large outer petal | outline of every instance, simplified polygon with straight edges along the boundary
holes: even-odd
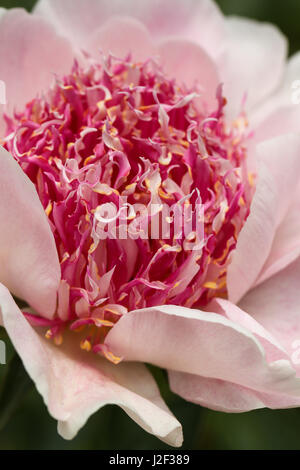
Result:
[[[300,53],[297,53],[289,59],[283,80],[280,86],[273,95],[256,110],[250,117],[251,126],[254,128],[254,141],[255,143],[270,139],[280,135],[300,132],[300,104],[292,103],[293,95],[296,92],[298,100],[300,96],[299,92],[300,88],[295,89],[292,86],[295,81],[299,81],[300,73]],[[300,255],[300,206],[299,202],[300,198],[300,185],[296,194],[291,203],[286,216],[277,229],[270,253],[267,259],[260,275],[256,282],[257,285],[267,279],[294,261]]]
[[[232,262],[228,269],[227,285],[230,300],[235,303],[254,285],[271,251],[276,231],[284,219],[296,193],[299,181],[300,167],[300,137],[293,135],[285,135],[258,145],[257,150],[260,163],[260,167],[255,195],[252,202],[250,214],[239,236],[236,250],[233,254]]]
[[[86,44],[86,49],[89,53],[99,57],[99,52],[101,51],[106,55],[110,53],[118,57],[126,58],[130,52],[133,58],[133,60],[140,61],[156,55],[155,47],[152,41],[151,36],[146,27],[136,19],[128,17],[113,17],[107,21],[88,38]]]
[[[44,20],[33,16],[21,9],[0,10],[0,79],[6,83],[7,97],[7,105],[4,111],[11,112],[15,106],[19,109],[27,102],[32,99],[40,92],[49,87],[53,80],[55,73],[62,74],[70,70],[73,62],[73,53],[72,48],[68,40],[58,36],[53,27]],[[3,121],[0,125],[0,137],[4,130]]]
[[[276,232],[272,245],[270,253],[255,284],[258,285],[271,277],[286,267],[298,258],[300,254],[300,185],[299,187],[285,217],[279,226]]]
[[[208,408],[223,412],[228,412],[232,413],[239,412],[244,412],[264,407],[263,403],[255,396],[255,392],[242,386],[218,379],[213,379],[185,373],[173,371],[168,372],[170,388],[175,393],[179,395],[186,400]]]
[[[282,408],[299,406],[300,402],[300,398],[298,393],[289,395],[273,392],[271,389],[266,392],[219,379],[213,379],[185,373],[173,371],[169,371],[169,379],[172,390],[187,400],[216,410],[230,412],[242,412],[264,407],[275,408]],[[225,300],[218,299],[210,306],[229,320],[245,328],[255,336],[264,350],[267,362],[270,364],[276,361],[292,361],[289,354],[274,336],[245,311]]]
[[[58,428],[59,433],[66,439],[72,439],[92,414],[106,404],[117,404],[144,429],[171,445],[180,446],[182,442],[182,433],[180,425],[165,404],[160,396],[159,390],[153,378],[144,365],[140,364],[120,364],[116,366],[95,355],[85,353],[79,349],[79,342],[73,342],[76,337],[68,338],[61,347],[56,347],[36,332],[28,323],[13,300],[6,288],[0,285],[0,309],[2,313],[4,325],[14,346],[21,358],[28,373],[34,381],[39,392],[43,397],[51,415],[59,421]]]
[[[285,104],[280,106],[278,103],[278,107],[276,107],[261,120],[261,122],[257,123],[254,117],[252,125],[254,129],[254,142],[256,143],[271,139],[277,136],[293,133],[300,133],[300,105]],[[272,98],[266,101],[268,102],[272,102]]]
[[[293,132],[294,127],[299,132],[300,111],[299,96],[299,83],[296,84],[296,88],[293,87],[296,81],[299,82],[300,72],[300,51],[289,59],[285,69],[283,79],[270,98],[254,109],[250,116],[253,128],[255,128],[256,140],[261,140],[264,138],[271,138],[275,131],[280,134]]]
[[[230,382],[217,379],[212,379],[190,374],[173,371],[169,371],[169,381],[172,391],[187,400],[205,407],[224,412],[235,413],[245,412],[266,407],[273,409],[278,409],[299,407],[300,403],[300,398],[298,394],[292,395],[278,394],[270,392],[262,392],[238,385]]]
[[[159,41],[155,45],[152,40],[149,32],[143,24],[134,18],[126,17],[113,17],[107,21],[91,35],[87,41],[87,49],[89,53],[98,56],[100,50],[106,54],[111,53],[116,56],[126,58],[130,52],[134,60],[145,60],[150,57],[155,57],[163,67],[164,71],[172,78],[175,78],[180,84],[183,83],[189,87],[193,87],[196,84],[200,85],[203,98],[209,109],[214,109],[217,107],[216,90],[220,82],[217,67],[214,62],[204,49],[199,45],[188,40],[171,38]]]
[[[203,99],[209,110],[213,110],[217,109],[216,91],[220,81],[217,67],[213,61],[203,48],[196,44],[190,41],[179,39],[170,39],[159,42],[158,46],[158,54],[165,71],[170,77],[175,78],[179,83],[183,83],[192,88],[196,83],[200,86]]]
[[[277,348],[278,360],[268,362],[265,351],[261,343],[250,330],[229,319],[224,315],[210,312],[206,312],[170,305],[133,311],[122,317],[107,337],[107,344],[117,354],[121,354],[126,360],[131,361],[135,360],[152,363],[172,371],[225,381],[273,397],[274,402],[284,402],[286,406],[293,406],[300,401],[300,379],[296,378],[294,369],[285,352]],[[272,348],[276,348],[269,337],[265,340],[272,344]]]
[[[225,85],[224,89],[225,95],[228,99],[228,107],[231,115],[236,115],[240,110],[244,97],[246,100],[246,109],[250,110],[273,92],[280,83],[280,81],[283,76],[287,54],[287,41],[277,28],[271,25],[242,18],[231,17],[226,19],[227,31],[226,53],[221,68],[221,75]]]
[[[252,315],[254,319],[262,325],[280,342],[291,357],[293,362],[300,374],[300,353],[300,291],[299,287],[300,273],[300,257],[295,262],[247,294],[240,303],[241,307]]]
[[[51,316],[54,312],[56,305],[56,294],[60,277],[60,269],[58,257],[54,240],[50,227],[34,186],[23,172],[11,155],[0,146],[0,281],[4,284],[17,296],[24,299],[44,316]]]
[[[223,17],[217,5],[212,0],[203,0],[196,2],[192,0],[112,0],[55,0],[40,0],[35,9],[35,13],[42,16],[53,23],[59,32],[65,34],[77,43],[78,47],[84,47],[88,37],[113,16],[131,16],[144,23],[154,37],[162,37],[175,36],[191,40],[199,44],[215,59],[223,51],[225,29]]]
[[[299,91],[300,63],[300,52],[289,58],[283,79],[279,86],[269,99],[264,101],[260,106],[257,106],[249,116],[251,125],[254,130],[254,138],[255,142],[259,142],[284,134],[300,132],[300,105],[299,101],[300,95]],[[292,88],[296,81],[296,88]]]

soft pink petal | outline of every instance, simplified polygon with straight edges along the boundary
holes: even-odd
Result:
[[[10,154],[0,146],[0,219],[1,223],[0,240],[0,281],[17,296],[25,300],[44,316],[52,316],[56,306],[56,294],[60,277],[60,268],[54,239],[45,214],[35,189],[33,185]]]
[[[256,282],[256,286],[285,268],[300,256],[300,189],[299,187],[291,205],[288,210],[287,214],[281,223],[276,232],[271,249],[270,253],[262,269],[261,273]]]
[[[251,318],[252,325],[251,330],[254,331],[253,325],[260,325],[260,329],[268,332],[272,339],[283,348],[297,372],[298,376],[300,372],[300,337],[299,314],[300,296],[299,289],[300,267],[300,257],[294,263],[289,265],[287,268],[273,276],[273,277],[254,289],[245,296],[240,303],[240,307],[244,309],[243,311],[235,307],[235,310],[240,312],[239,323],[247,321],[247,318]],[[283,407],[284,403],[276,397],[276,401],[273,396],[271,404],[269,396],[267,406],[274,407]],[[225,308],[226,306],[226,300],[217,301]],[[296,240],[296,233],[291,239]],[[288,405],[287,397],[287,406],[293,406],[293,402]],[[270,269],[275,268],[270,265]],[[265,396],[262,400],[266,400]]]
[[[106,55],[110,53],[118,57],[125,58],[127,57],[129,53],[132,53],[132,59],[137,61],[144,60],[156,54],[155,48],[150,35],[145,26],[140,22],[133,18],[123,17],[114,17],[106,22],[103,26],[96,30],[88,39],[86,44],[86,48],[88,52],[98,56],[100,49]]]
[[[286,40],[280,31],[272,25],[261,23],[247,19],[233,17],[226,19],[228,38],[226,44],[226,54],[225,59],[221,67],[222,71],[221,75],[225,85],[225,95],[228,99],[228,107],[231,115],[236,115],[240,110],[243,99],[246,98],[246,107],[249,111],[274,91],[279,84],[283,75],[287,53],[287,44]]]
[[[182,445],[182,433],[180,425],[168,409],[160,396],[159,390],[152,376],[143,364],[120,364],[116,366],[95,355],[86,353],[80,350],[78,343],[73,341],[74,337],[66,339],[62,346],[57,347],[38,334],[29,324],[20,311],[7,290],[0,285],[0,309],[6,330],[13,344],[21,358],[28,373],[34,381],[39,392],[43,397],[51,415],[59,421],[58,428],[59,433],[66,439],[72,439],[85,424],[90,416],[106,404],[117,404],[144,429],[171,445],[178,446]]]
[[[300,52],[298,52],[289,58],[289,60],[286,69],[283,86],[280,90],[285,94],[286,102],[290,103],[292,101],[291,98],[291,94],[292,86],[295,80],[299,80],[300,72]]]
[[[293,94],[295,91],[292,86],[295,81],[300,79],[300,53],[293,56],[289,61],[286,70],[284,78],[279,88],[251,117],[252,125],[255,129],[254,134],[254,139],[256,143],[284,134],[292,133],[298,133],[300,130],[300,105],[292,103]],[[286,267],[296,259],[300,254],[300,207],[299,203],[300,197],[300,191],[299,188],[291,203],[286,216],[277,229],[270,253],[263,267],[260,275],[256,282],[257,285]],[[300,88],[298,87],[297,92],[300,99]]]
[[[300,273],[300,257],[295,262],[247,294],[241,301],[241,307],[251,315],[258,322],[274,336],[283,346],[291,358],[294,365],[300,374],[300,291],[299,287]]]
[[[173,78],[191,87],[197,83],[201,86],[201,91],[202,98],[207,104],[209,108],[213,108],[217,106],[216,97],[217,88],[220,82],[216,66],[212,60],[200,46],[186,40],[174,39],[170,39],[160,43],[158,53],[165,71]]]
[[[287,213],[296,191],[298,185],[300,172],[300,137],[293,135],[285,135],[258,145],[257,150],[260,166],[256,190],[251,207],[250,214],[239,236],[237,246],[228,269],[227,285],[230,300],[235,303],[254,285],[270,253],[276,232]]]
[[[229,320],[223,315],[180,307],[172,305],[162,306],[139,310],[125,314],[107,336],[107,343],[113,352],[121,355],[128,361],[136,360],[151,363],[170,370],[211,378],[223,380],[264,393],[287,397],[292,401],[296,399],[300,400],[300,379],[295,378],[295,372],[289,360],[281,359],[268,363],[262,345],[249,330]]]
[[[5,112],[6,98],[6,85],[1,76],[0,77],[1,82],[0,99],[0,136],[2,135],[5,130],[5,122],[3,118],[3,113]],[[6,11],[5,8],[0,8],[0,22]]]
[[[289,356],[282,345],[259,323],[250,315],[245,311],[233,304],[228,300],[217,298],[210,305],[210,309],[222,315],[229,320],[238,325],[244,328],[255,336],[264,350],[266,358],[269,363],[283,359],[290,360]]]
[[[285,69],[285,73],[279,87],[269,98],[253,109],[249,116],[251,126],[254,131],[254,141],[258,142],[272,138],[279,135],[291,133],[298,133],[300,130],[300,107],[299,103],[300,97],[300,52],[289,60]]]
[[[86,0],[40,0],[35,8],[35,13],[42,16],[53,23],[58,30],[74,40],[79,48],[86,43],[88,37],[113,16],[131,16],[144,23],[154,37],[162,37],[175,36],[191,40],[199,44],[214,58],[220,55],[223,49],[225,29],[223,16],[215,3],[210,0],[202,0],[196,3],[192,0],[125,0],[88,0],[88,6]]]
[[[299,82],[300,72],[300,52],[298,52],[289,59],[285,69],[283,78],[278,88],[277,88],[269,99],[261,103],[262,104],[255,109],[251,115],[251,121],[256,128],[262,124],[264,127],[264,122],[265,120],[269,121],[275,117],[280,121],[280,112],[284,113],[283,114],[281,121],[284,131],[289,124],[296,125],[291,121],[286,123],[284,119],[288,117],[287,109],[289,109],[291,114],[297,112],[299,113],[299,104],[294,103],[299,101],[300,93],[299,83],[294,83]]]
[[[246,388],[232,383],[217,379],[212,379],[185,373],[171,371],[168,373],[170,386],[173,392],[179,395],[186,400],[208,408],[223,412],[235,413],[248,411],[261,408],[265,406],[252,390]]]
[[[265,392],[230,382],[218,379],[212,379],[190,374],[179,372],[169,371],[169,379],[172,390],[187,400],[219,411],[232,412],[243,412],[264,407],[274,408],[272,409],[299,406],[300,402],[300,396],[296,392],[294,396],[289,394],[272,392],[272,390]],[[245,328],[255,336],[264,350],[266,357],[268,363],[272,363],[291,360],[290,356],[277,339],[259,323],[245,311],[223,299],[217,299],[210,305],[217,311],[230,321]]]
[[[172,391],[176,393],[186,400],[221,412],[236,413],[245,412],[266,407],[273,409],[278,409],[298,407],[300,404],[300,397],[288,395],[267,393],[261,392],[232,383],[217,379],[211,379],[203,377],[179,372],[169,371],[169,381]]]
[[[292,133],[296,133],[300,132],[300,105],[291,105],[289,106],[281,106],[276,109],[269,114],[263,121],[254,128],[254,136],[255,142],[260,142],[271,139],[277,136]]]
[[[0,13],[0,78],[6,83],[7,95],[7,102],[6,111],[11,112],[15,106],[19,109],[28,101],[32,99],[40,92],[49,87],[53,80],[53,73],[62,74],[70,70],[73,62],[73,53],[69,41],[58,36],[54,29],[42,19],[33,16],[21,9],[11,9]],[[1,131],[3,133],[3,122]]]

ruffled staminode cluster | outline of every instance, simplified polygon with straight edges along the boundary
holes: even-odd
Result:
[[[47,94],[28,103],[24,110],[7,119],[7,134],[5,145],[34,184],[46,213],[55,239],[61,265],[61,280],[55,319],[50,321],[34,315],[25,314],[33,324],[46,328],[46,336],[61,344],[66,329],[79,332],[81,349],[103,354],[114,362],[119,361],[105,347],[104,340],[108,332],[123,314],[136,309],[158,305],[172,304],[190,307],[205,307],[214,296],[226,296],[226,271],[240,231],[248,215],[254,187],[246,167],[247,120],[243,114],[233,123],[226,122],[224,115],[225,100],[220,86],[216,93],[216,110],[207,112],[204,98],[199,89],[188,90],[167,77],[154,61],[139,63],[109,57],[84,68],[75,63],[71,74],[57,80]],[[154,238],[150,228],[155,217],[165,214],[164,209],[190,208],[191,232],[178,234],[172,211],[164,220],[169,228]],[[110,208],[118,210],[109,220],[117,226],[115,231],[103,222],[103,215],[110,217]],[[201,226],[202,238],[194,229],[198,221]],[[146,212],[135,208],[146,207]],[[194,209],[201,206],[200,213]]]

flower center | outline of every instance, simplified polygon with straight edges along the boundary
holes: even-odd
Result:
[[[226,103],[220,87],[216,92],[218,103],[214,112],[207,114],[204,102],[195,89],[189,90],[167,78],[153,60],[139,64],[109,58],[82,68],[76,62],[69,76],[58,80],[43,98],[36,98],[11,118],[7,117],[7,134],[4,144],[34,184],[46,213],[54,236],[61,265],[61,280],[55,319],[51,321],[28,315],[29,320],[47,328],[46,336],[61,344],[63,330],[81,331],[81,348],[106,355],[112,361],[118,362],[104,346],[105,336],[123,314],[131,310],[158,305],[172,304],[190,307],[205,307],[215,295],[226,297],[226,274],[231,252],[235,249],[238,235],[248,215],[253,191],[246,166],[247,122],[243,112],[233,124],[225,122],[224,107]]]

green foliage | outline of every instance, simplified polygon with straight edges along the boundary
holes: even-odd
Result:
[[[5,372],[4,377],[2,377],[0,389],[0,431],[4,430],[6,426],[12,418],[19,407],[22,403],[22,401],[33,384],[26,372],[20,359],[17,354],[13,354],[13,356],[5,367]]]
[[[0,2],[0,6],[3,7],[8,8],[12,8],[21,7],[26,9],[29,11],[32,9],[36,2],[36,0],[1,0]]]

